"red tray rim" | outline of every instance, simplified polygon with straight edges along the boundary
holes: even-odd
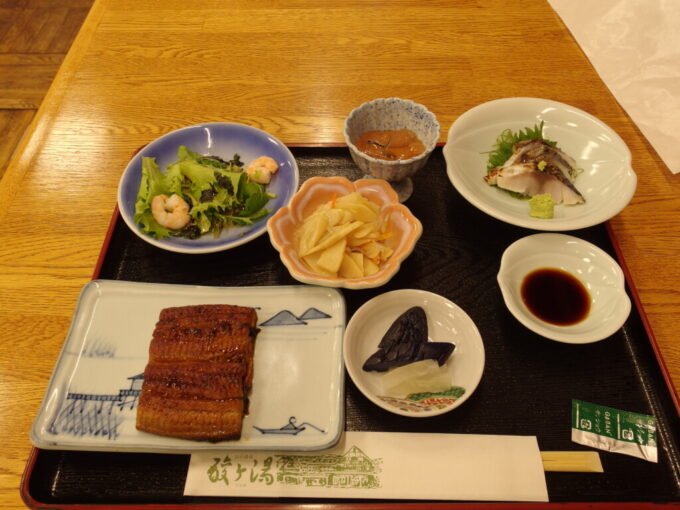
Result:
[[[572,510],[603,510],[624,509],[647,510],[680,507],[680,502],[657,503],[649,502],[569,502],[541,503],[511,502],[494,503],[472,502],[440,503],[435,501],[422,503],[341,503],[323,504],[324,508],[362,510],[392,510],[397,507],[419,510],[431,509],[435,504],[438,509],[469,510],[479,510],[482,503],[485,509],[519,510],[529,508],[535,510],[553,510],[557,506]],[[634,303],[639,314],[656,359],[677,412],[680,416],[680,401],[669,372],[645,311],[619,244],[610,222],[606,221],[605,227],[622,269]],[[29,483],[38,455],[38,448],[32,447],[20,485],[20,494],[25,504],[30,508],[41,510],[75,509],[82,510],[101,510],[110,508],[111,504],[45,504],[34,499],[29,492]],[[145,504],[144,508],[151,510],[174,510],[185,509],[189,506],[194,509],[237,508],[251,508],[279,510],[319,509],[319,504],[253,504],[216,502],[195,504],[179,503],[157,504]],[[120,213],[117,204],[112,214],[92,276],[92,281],[99,277]],[[311,144],[299,143],[287,143],[288,147],[330,148],[335,147],[346,147],[345,143],[328,142]],[[139,509],[139,504],[123,505],[115,504],[116,510]],[[442,147],[444,143],[438,143],[437,147]]]

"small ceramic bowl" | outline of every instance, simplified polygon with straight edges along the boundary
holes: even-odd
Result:
[[[412,289],[402,289],[382,294],[368,301],[357,310],[350,320],[345,332],[343,347],[344,362],[350,376],[357,387],[370,401],[389,412],[403,416],[418,418],[432,417],[451,411],[464,403],[474,392],[482,378],[485,362],[485,351],[482,338],[472,319],[457,305],[444,297],[427,291]],[[455,349],[444,365],[450,376],[451,388],[441,393],[419,393],[398,397],[385,395],[382,379],[385,373],[363,370],[363,364],[376,350],[382,338],[391,325],[400,315],[413,306],[423,307],[427,320],[429,341],[450,342],[455,343]]]
[[[565,343],[580,344],[591,343],[607,338],[620,329],[627,319],[631,309],[631,303],[625,289],[625,279],[622,269],[614,259],[597,246],[573,236],[551,233],[542,233],[525,237],[510,245],[503,254],[497,278],[505,303],[512,314],[527,328],[547,338]],[[545,268],[561,270],[576,278],[586,288],[590,302],[590,309],[584,319],[571,325],[557,325],[544,321],[531,312],[522,295],[521,287],[526,277],[534,271]]]
[[[364,103],[353,110],[346,119],[344,125],[344,133],[345,141],[349,148],[352,159],[363,172],[377,178],[384,179],[391,182],[399,182],[407,179],[423,167],[427,162],[439,139],[440,127],[435,115],[424,106],[409,100],[392,97],[375,99]],[[404,160],[390,161],[374,158],[360,151],[355,145],[360,136],[368,131],[377,130],[397,130],[408,129],[414,132],[425,146],[425,151],[416,157]]]
[[[312,177],[304,182],[300,189],[293,197],[288,205],[278,210],[266,223],[272,245],[279,251],[281,260],[295,279],[304,283],[329,287],[341,287],[351,289],[360,289],[378,287],[388,282],[398,271],[403,260],[410,255],[422,233],[422,225],[406,206],[399,203],[397,195],[386,181],[375,179],[362,179],[352,182],[343,177]],[[305,265],[299,256],[295,247],[294,236],[306,217],[323,204],[337,197],[346,195],[354,191],[358,192],[369,200],[379,205],[381,213],[389,217],[393,236],[384,241],[394,251],[390,258],[384,262],[379,271],[373,275],[354,279],[330,278],[315,273]]]

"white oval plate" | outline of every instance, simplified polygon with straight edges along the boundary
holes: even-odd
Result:
[[[422,290],[405,289],[384,293],[368,301],[358,309],[351,319],[346,329],[343,349],[345,365],[352,379],[361,392],[376,405],[395,414],[411,417],[431,417],[451,411],[467,400],[475,390],[482,376],[485,360],[484,346],[480,333],[471,318],[458,306],[444,297]],[[375,352],[380,341],[389,327],[400,315],[413,306],[420,306],[426,311],[429,341],[453,342],[456,346],[446,365],[451,375],[453,391],[448,395],[434,396],[424,399],[398,399],[382,395],[381,373],[364,371],[362,367],[367,358]]]
[[[583,228],[602,223],[617,214],[629,203],[636,189],[637,178],[631,166],[631,154],[625,143],[611,128],[595,117],[577,108],[551,100],[532,98],[505,98],[484,103],[465,112],[451,125],[443,152],[447,165],[447,173],[454,187],[474,206],[495,218],[517,226],[544,231],[563,231]],[[486,183],[483,178],[486,174],[487,154],[502,131],[508,128],[517,131],[544,122],[543,134],[547,139],[554,140],[562,150],[574,158],[583,172],[576,178],[575,185],[587,201],[583,204],[572,206],[556,205],[553,219],[531,218],[527,201],[514,198],[508,193]]]
[[[617,331],[625,322],[631,310],[631,302],[625,290],[625,279],[622,270],[616,261],[600,248],[579,238],[562,234],[542,233],[525,237],[510,245],[503,254],[497,278],[505,302],[510,312],[527,328],[547,338],[565,343],[582,344],[594,342],[605,339]],[[531,272],[543,268],[556,268],[568,272],[577,278],[585,285],[591,296],[591,309],[586,318],[577,324],[566,326],[553,325],[540,320],[529,311],[522,299],[520,290],[524,277]]]

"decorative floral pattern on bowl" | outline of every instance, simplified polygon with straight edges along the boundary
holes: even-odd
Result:
[[[312,177],[303,183],[300,189],[293,197],[289,205],[280,209],[269,219],[267,226],[272,244],[280,253],[281,260],[295,279],[304,283],[329,287],[342,287],[352,289],[361,289],[381,286],[388,282],[399,270],[403,261],[410,255],[422,233],[422,225],[406,206],[399,203],[397,195],[386,181],[375,179],[362,179],[352,182],[343,177]],[[349,279],[325,277],[315,273],[302,261],[297,252],[294,238],[304,219],[321,205],[337,197],[346,195],[355,191],[380,206],[381,213],[389,217],[393,236],[385,241],[394,251],[390,258],[383,264],[377,273],[361,278]]]
[[[400,398],[390,396],[378,395],[378,398],[388,404],[393,406],[403,413],[430,413],[442,411],[445,412],[448,408],[453,406],[465,393],[465,388],[454,386],[445,391],[433,393],[422,393],[410,394]]]
[[[439,139],[440,127],[435,115],[424,106],[409,100],[393,97],[376,99],[364,103],[353,110],[346,119],[344,125],[344,136],[353,160],[361,170],[375,177],[391,181],[400,181],[414,174],[426,164]],[[416,157],[405,160],[388,161],[374,158],[360,151],[354,144],[357,139],[367,131],[380,130],[397,130],[408,129],[414,132],[425,146],[425,151]]]

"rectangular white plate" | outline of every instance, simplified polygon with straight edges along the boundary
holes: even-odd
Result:
[[[309,286],[252,287],[210,287],[95,280],[83,288],[59,359],[53,373],[41,408],[31,430],[31,440],[38,448],[53,449],[185,453],[201,450],[315,450],[327,448],[336,443],[344,429],[344,373],[342,346],[345,324],[345,305],[343,295],[337,289]],[[249,396],[249,412],[244,419],[241,440],[213,443],[170,438],[138,431],[135,426],[137,401],[148,356],[149,343],[161,309],[173,306],[220,303],[257,308],[259,333],[255,345],[253,386]]]

